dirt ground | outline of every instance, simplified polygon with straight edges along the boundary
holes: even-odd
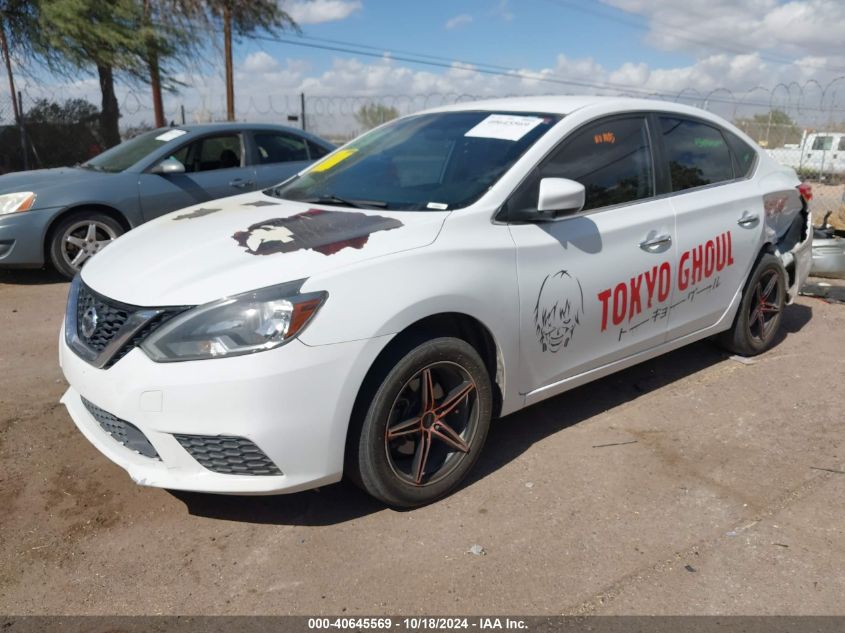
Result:
[[[290,496],[245,498],[178,493],[138,487],[80,436],[58,400],[66,386],[56,362],[57,336],[68,286],[45,272],[0,273],[0,614],[482,614],[845,614],[845,451],[842,410],[845,340],[845,307],[805,297],[786,311],[782,340],[752,364],[736,362],[705,341],[579,389],[494,423],[484,455],[469,482],[451,498],[411,513],[386,510],[347,483]],[[484,549],[483,556],[467,553],[475,544]]]

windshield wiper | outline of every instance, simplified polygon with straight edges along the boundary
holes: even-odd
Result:
[[[346,199],[332,194],[323,196],[302,199],[303,202],[318,204],[336,204],[356,208],[387,208],[387,203],[382,201],[368,200],[356,200]]]

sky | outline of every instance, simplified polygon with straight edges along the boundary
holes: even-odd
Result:
[[[823,108],[845,108],[845,0],[710,0],[696,3],[673,0],[371,0],[279,0],[301,27],[301,34],[283,34],[281,40],[251,38],[240,41],[235,50],[237,116],[242,119],[271,120],[299,111],[299,93],[304,93],[315,120],[341,117],[364,97],[375,97],[404,111],[463,97],[486,97],[524,94],[623,93],[678,98],[709,107],[726,116],[770,104],[810,116],[824,98]],[[217,118],[225,110],[220,45],[211,48],[207,62],[193,65],[179,76],[186,86],[165,98],[168,117],[178,120],[184,104],[188,119]],[[64,87],[48,77],[28,77],[24,86],[28,95],[82,96],[98,104],[97,82],[92,77]],[[125,124],[149,118],[149,98],[144,87],[120,88]]]

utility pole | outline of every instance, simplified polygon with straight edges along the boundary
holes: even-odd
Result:
[[[227,116],[227,121],[235,121],[234,89],[233,82],[232,36],[232,17],[230,4],[226,2],[223,9],[224,36],[226,84]]]
[[[305,96],[304,92],[300,94],[301,116],[301,127],[303,131],[306,131],[306,111]]]

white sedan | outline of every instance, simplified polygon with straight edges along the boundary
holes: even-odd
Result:
[[[811,194],[791,169],[779,166],[735,126],[703,110],[657,101],[594,97],[541,97],[466,103],[410,115],[368,132],[276,188],[179,210],[135,229],[93,259],[72,284],[60,348],[61,364],[70,386],[62,400],[82,434],[141,485],[239,495],[291,492],[337,482],[345,473],[372,495],[392,506],[412,508],[453,492],[481,454],[491,420],[712,334],[736,354],[764,352],[776,338],[785,305],[795,297],[811,266],[811,232],[805,199]]]

